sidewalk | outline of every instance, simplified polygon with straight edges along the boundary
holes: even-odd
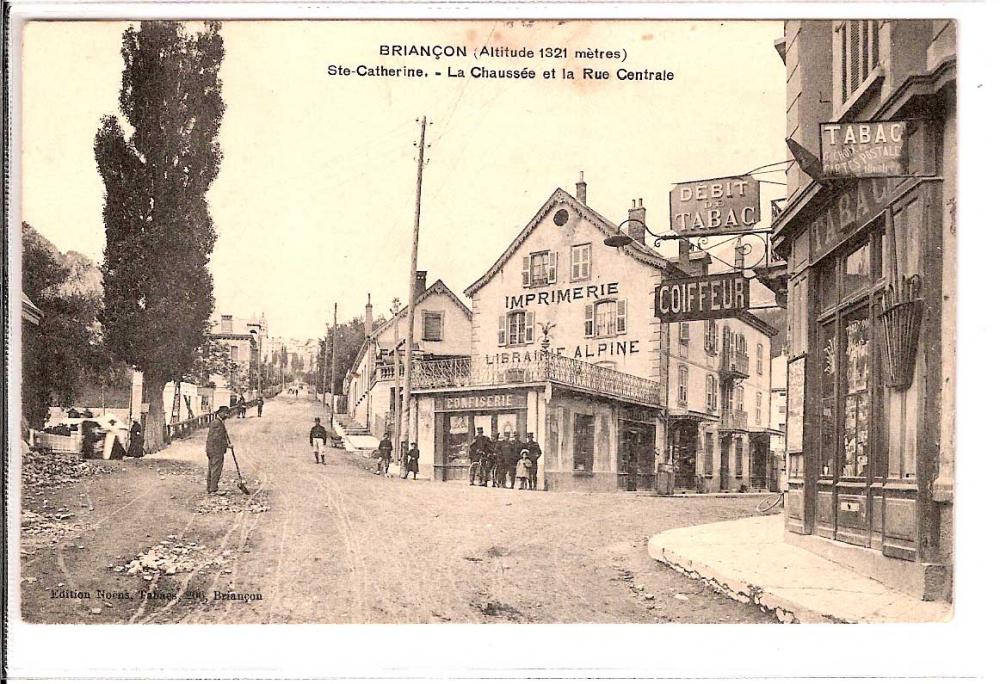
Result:
[[[654,536],[648,541],[648,552],[651,557],[688,576],[701,580],[717,591],[745,603],[751,602],[774,614],[783,622],[815,623],[820,622],[872,623],[891,622],[936,622],[951,619],[951,604],[939,602],[926,602],[894,590],[878,582],[801,548],[784,542],[783,515],[771,515],[670,530]]]

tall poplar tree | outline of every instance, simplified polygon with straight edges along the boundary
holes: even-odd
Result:
[[[224,52],[219,23],[206,23],[203,31],[191,34],[180,22],[150,21],[124,31],[121,51],[124,63],[119,105],[130,134],[115,115],[103,117],[95,142],[96,162],[105,185],[104,217],[106,237],[103,267],[104,307],[101,316],[107,344],[117,358],[144,372],[143,399],[149,406],[145,432],[146,449],[154,451],[162,447],[164,419],[162,393],[165,383],[177,381],[196,367],[214,306],[213,283],[207,266],[216,236],[205,195],[218,172],[222,156],[218,136],[224,105],[219,74]]]

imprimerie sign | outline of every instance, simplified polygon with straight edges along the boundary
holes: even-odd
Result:
[[[871,121],[867,122],[832,122],[820,124],[820,154],[823,178],[855,178],[901,176],[907,175],[906,149],[908,126],[906,121]]]
[[[670,228],[678,235],[737,233],[751,229],[760,219],[760,195],[759,182],[750,176],[737,176],[680,183],[670,191]]]
[[[657,287],[655,294],[655,315],[663,322],[679,322],[733,317],[739,313],[747,310],[750,304],[750,288],[749,279],[737,272],[684,278],[672,279]]]

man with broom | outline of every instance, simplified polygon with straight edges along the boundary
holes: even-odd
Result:
[[[229,447],[230,441],[224,422],[229,416],[229,409],[224,406],[218,408],[209,428],[206,443],[206,452],[208,460],[207,490],[209,495],[217,494],[219,481],[221,477],[225,454]]]

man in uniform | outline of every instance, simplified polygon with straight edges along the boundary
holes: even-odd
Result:
[[[508,464],[508,471],[510,479],[510,488],[515,489],[517,464],[520,459],[522,449],[524,449],[524,445],[520,439],[519,434],[515,431],[511,436],[511,455]]]
[[[540,445],[535,441],[533,433],[529,432],[523,448],[528,451],[528,457],[531,463],[528,472],[528,481],[529,489],[533,490],[537,489],[537,479],[538,461],[541,455]]]
[[[389,478],[389,472],[388,470],[391,459],[393,447],[389,432],[386,431],[378,446],[378,453],[377,474],[383,475]]]
[[[264,404],[264,400],[262,396],[259,396],[256,402],[257,409],[257,413],[258,417],[261,417]]]
[[[316,463],[320,465],[322,457],[322,464],[325,464],[325,448],[327,440],[327,432],[325,428],[321,423],[321,419],[317,416],[309,433],[309,440],[314,452]]]
[[[480,484],[485,485],[487,474],[485,469],[486,465],[486,455],[489,449],[489,440],[483,433],[483,428],[476,428],[476,435],[469,447],[470,460],[469,477],[469,486],[475,485],[475,479],[477,471],[480,473]]]
[[[217,493],[219,480],[221,476],[225,454],[229,446],[230,442],[224,422],[229,416],[229,409],[225,407],[219,407],[210,425],[206,441],[206,452],[208,459],[207,488],[209,496]]]

